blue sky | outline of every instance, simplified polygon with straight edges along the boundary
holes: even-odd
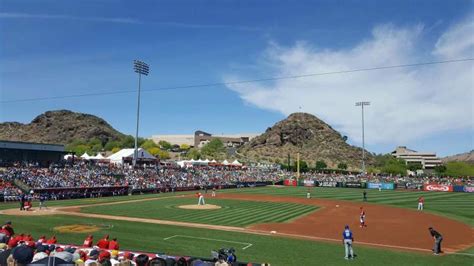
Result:
[[[151,66],[150,76],[143,78],[143,89],[152,89],[229,81],[333,71],[474,57],[473,30],[473,1],[177,1],[44,1],[0,0],[0,122],[9,121],[29,122],[37,115],[47,110],[66,109],[98,115],[122,132],[134,134],[136,93],[128,93],[102,96],[21,102],[7,102],[11,100],[136,89],[138,79],[132,68],[133,59],[141,59]],[[373,103],[366,111],[367,149],[379,153],[390,152],[396,145],[406,145],[414,149],[439,152],[440,156],[474,150],[473,107],[473,64],[466,62],[407,69],[336,75],[291,80],[143,92],[140,135],[165,134],[185,134],[200,129],[214,133],[260,132],[298,109],[315,114],[349,137],[351,144],[360,145],[360,110],[353,107],[353,101],[369,100]]]

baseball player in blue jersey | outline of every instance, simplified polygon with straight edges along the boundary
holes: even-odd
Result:
[[[342,235],[343,235],[343,243],[345,247],[345,259],[354,259],[354,254],[352,246],[354,239],[353,240],[353,235],[348,225],[346,225]]]

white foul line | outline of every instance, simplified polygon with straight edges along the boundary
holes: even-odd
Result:
[[[163,239],[166,240],[167,240],[178,237],[185,238],[197,239],[214,241],[232,243],[247,245],[241,249],[244,250],[252,246],[254,244],[242,242],[232,241],[217,239],[207,238],[190,236],[182,235],[174,235]]]

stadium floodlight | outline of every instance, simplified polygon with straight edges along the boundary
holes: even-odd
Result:
[[[355,106],[361,106],[362,114],[362,152],[362,172],[365,176],[365,145],[364,126],[364,106],[369,106],[370,104],[371,103],[366,101],[362,101],[360,102],[356,102]]]
[[[137,109],[136,130],[134,147],[133,166],[135,168],[138,156],[138,135],[139,127],[140,105],[141,83],[141,75],[143,75],[148,76],[149,72],[149,65],[139,60],[134,60],[134,72],[138,73],[138,90]]]

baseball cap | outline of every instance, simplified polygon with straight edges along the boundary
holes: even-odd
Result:
[[[94,249],[90,251],[89,256],[90,257],[94,257],[98,256],[100,252],[99,251],[99,250]]]
[[[35,262],[43,259],[49,256],[48,255],[48,254],[44,252],[40,252],[36,253],[33,257],[32,262]]]
[[[117,250],[112,250],[111,252],[111,256],[114,257],[118,257],[119,253],[119,251]]]
[[[25,245],[23,245],[15,248],[12,253],[13,258],[15,259],[17,263],[22,264],[29,264],[32,260],[34,256],[34,253],[33,248],[30,247]]]
[[[54,255],[54,257],[59,258],[67,262],[73,262],[73,257],[71,253],[64,251],[59,251],[61,252],[56,252]]]
[[[38,246],[37,244],[36,250],[37,248],[37,252],[46,252],[48,250],[48,246],[40,244]]]

